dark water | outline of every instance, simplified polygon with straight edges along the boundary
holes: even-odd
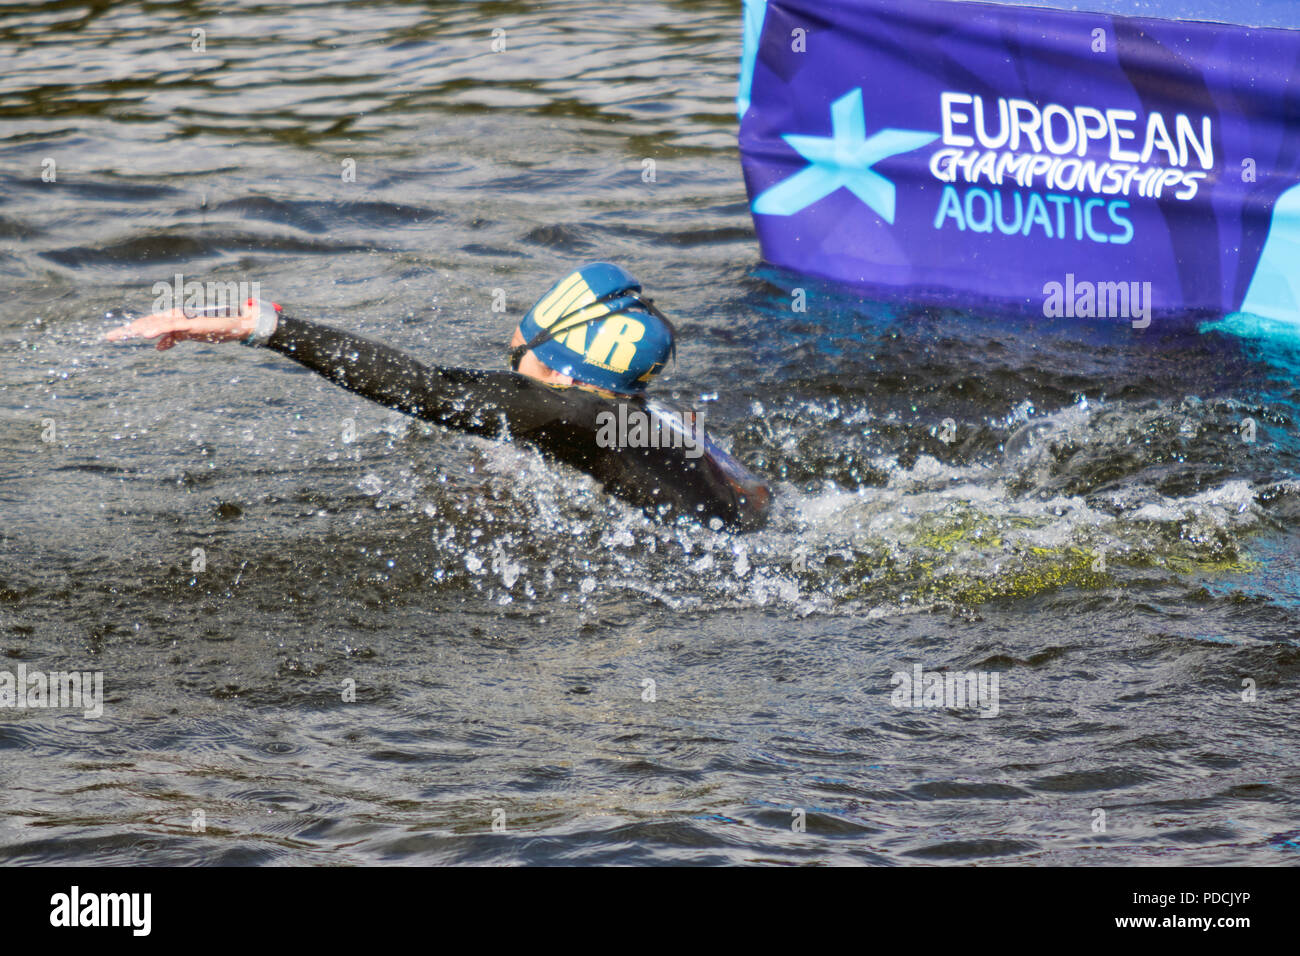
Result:
[[[1229,337],[1031,323],[862,301],[760,264],[734,146],[739,5],[681,0],[620,6],[586,3],[8,3],[0,17],[0,670],[102,670],[105,713],[0,709],[0,862],[139,864],[462,862],[1145,863],[1293,865],[1300,860],[1300,749],[1293,729],[1300,683],[1298,350]],[[437,362],[500,367],[513,322],[572,265],[600,257],[626,264],[680,320],[680,359],[660,388],[700,405],[728,446],[779,484],[773,527],[748,537],[654,523],[524,449],[450,435],[367,404],[270,353],[188,343],[168,353],[99,343],[113,308],[148,309],[156,282],[249,279],[297,314],[347,326]],[[999,675],[1000,713],[893,706],[891,675],[914,666]],[[791,311],[793,288],[806,289],[807,312]]]

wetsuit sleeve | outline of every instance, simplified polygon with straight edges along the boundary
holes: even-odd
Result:
[[[508,380],[517,377],[508,372],[497,373],[428,366],[395,349],[348,332],[281,314],[265,345],[343,387],[377,403],[453,429],[492,438],[502,432],[504,415],[519,411],[519,388]]]

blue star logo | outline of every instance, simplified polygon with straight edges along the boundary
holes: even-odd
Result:
[[[781,137],[810,163],[808,167],[764,191],[753,202],[753,213],[786,216],[794,214],[841,188],[846,188],[877,213],[886,222],[892,225],[895,217],[896,189],[893,183],[872,169],[874,165],[891,156],[912,151],[934,141],[938,134],[902,129],[884,129],[867,138],[861,88],[857,88],[835,101],[831,106],[832,136],[822,137],[788,134]]]

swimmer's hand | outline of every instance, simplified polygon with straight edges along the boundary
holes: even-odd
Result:
[[[188,317],[182,309],[175,309],[146,316],[114,329],[106,334],[105,340],[111,342],[133,339],[159,339],[156,345],[157,350],[168,350],[180,341],[190,340],[214,343],[241,341],[246,339],[255,331],[257,314],[256,307],[244,307],[238,315]]]

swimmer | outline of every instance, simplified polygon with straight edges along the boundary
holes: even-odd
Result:
[[[592,263],[560,280],[534,305],[515,329],[508,354],[511,371],[488,371],[428,366],[386,345],[286,314],[280,305],[249,298],[239,310],[172,310],[143,317],[107,333],[106,340],[157,339],[156,349],[167,350],[180,341],[239,342],[276,351],[369,400],[439,425],[489,439],[509,437],[537,448],[546,457],[588,473],[609,492],[668,520],[684,515],[708,525],[715,519],[732,530],[751,530],[765,523],[771,501],[770,487],[709,439],[698,413],[673,407],[644,393],[647,385],[675,353],[675,329],[627,271],[610,263]]]

